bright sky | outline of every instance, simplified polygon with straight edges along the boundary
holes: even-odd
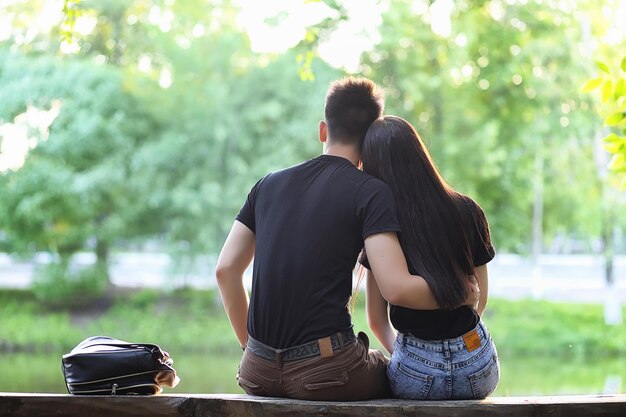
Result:
[[[295,0],[266,0],[261,2],[257,0],[236,0],[235,4],[241,7],[242,11],[239,16],[238,22],[250,37],[252,48],[255,52],[283,52],[294,46],[304,38],[307,26],[311,26],[320,22],[327,17],[338,17],[336,11],[319,1]],[[343,5],[347,11],[348,19],[340,23],[327,41],[320,44],[319,51],[320,57],[332,65],[353,72],[357,71],[360,57],[363,51],[371,49],[372,45],[379,41],[378,27],[381,22],[381,14],[385,7],[375,0],[344,0]]]

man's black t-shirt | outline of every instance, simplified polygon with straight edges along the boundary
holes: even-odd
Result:
[[[376,233],[400,231],[392,192],[385,183],[360,171],[348,159],[327,155],[323,155],[299,165],[267,175],[252,188],[236,219],[255,233],[255,251],[251,300],[247,325],[249,334],[255,339],[277,349],[291,347],[315,340],[352,327],[347,305],[352,289],[352,272],[365,238]]]
[[[414,310],[398,306],[390,305],[390,319],[394,328],[403,333],[409,333],[418,338],[425,340],[441,340],[461,336],[474,328],[480,319],[476,311],[469,306],[465,306],[450,310]],[[463,216],[474,266],[484,265],[494,258],[495,252],[491,242],[488,222],[482,209],[477,203],[467,196],[463,196],[463,200],[460,203],[460,211]],[[360,261],[365,267],[369,268],[367,257],[363,257]],[[409,272],[420,276],[420,271],[416,271],[409,267]]]

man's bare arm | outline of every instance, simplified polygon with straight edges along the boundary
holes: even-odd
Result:
[[[408,308],[423,310],[429,310],[440,309],[430,288],[423,277],[409,274],[407,263],[395,232],[387,232],[369,236],[365,240],[365,247],[370,266],[382,295],[391,304]],[[479,301],[480,290],[477,284],[468,282],[468,297],[464,304],[473,306]]]
[[[243,275],[253,258],[255,249],[255,235],[249,228],[239,221],[235,221],[220,253],[217,264],[216,271],[217,282],[225,310],[241,346],[245,347],[247,340],[247,320],[249,300],[248,295],[243,284]]]
[[[370,266],[381,293],[388,302],[394,305],[415,309],[426,310],[438,309],[439,307],[429,286],[422,277],[411,275],[408,270],[407,263],[395,232],[386,232],[369,236],[365,240],[365,248]]]

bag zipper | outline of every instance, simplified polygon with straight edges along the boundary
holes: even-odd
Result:
[[[77,385],[82,385],[95,383],[126,378],[153,373],[155,373],[160,372],[161,370],[152,370],[150,371],[149,371],[138,373],[123,375],[113,377],[97,380],[92,380],[83,382],[69,383],[68,385],[72,386]],[[168,370],[163,370],[161,371],[168,372],[173,372],[169,370]]]
[[[113,386],[110,390],[108,389],[87,390],[79,391],[74,391],[73,394],[92,393],[102,392],[109,393],[113,395],[117,395],[117,390],[127,390],[135,388],[144,387],[156,387],[156,393],[161,392],[161,388],[156,384],[139,384],[126,387],[120,387],[116,384],[113,384]]]

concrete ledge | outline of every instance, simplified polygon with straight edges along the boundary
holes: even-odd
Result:
[[[208,395],[161,395],[148,397],[128,396],[75,396],[54,394],[0,393],[0,416],[22,417],[39,416],[113,417],[122,416],[246,417],[329,416],[401,417],[498,416],[510,416],[591,417],[595,416],[610,417],[626,417],[626,395],[527,397],[495,397],[480,401],[445,401],[433,402],[427,401],[381,400],[358,402],[318,402],[224,394]]]

